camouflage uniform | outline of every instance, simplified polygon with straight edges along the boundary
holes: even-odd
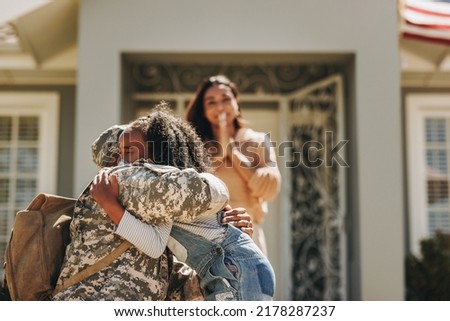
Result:
[[[133,166],[128,165],[117,167],[111,170],[118,176],[121,201],[128,211],[144,222],[166,222],[175,218],[182,221],[190,221],[197,215],[207,211],[211,202],[210,190],[205,180],[193,169],[180,170],[170,166],[159,166],[146,163],[138,163]],[[168,291],[170,273],[169,268],[170,260],[166,252],[158,259],[151,258],[133,246],[111,264],[87,279],[64,290],[54,296],[53,300],[164,300]],[[72,242],[67,247],[66,256],[59,279],[58,284],[107,255],[122,242],[121,238],[114,233],[115,226],[104,211],[92,198],[89,194],[89,188],[86,188],[75,206],[71,229]],[[142,165],[147,169],[143,172]]]
[[[162,223],[171,223],[174,221],[189,223],[199,215],[208,211],[212,201],[209,187],[207,181],[193,169],[187,169],[181,170],[174,167],[152,164],[141,160],[129,165],[116,168],[110,172],[117,176],[119,184],[119,200],[124,207],[132,214],[147,223],[157,224]]]
[[[184,263],[179,261],[174,257],[170,251],[168,251],[169,255],[173,257],[173,264],[169,278],[169,286],[167,295],[165,301],[204,301],[205,299],[203,291],[200,285],[200,279],[196,272],[190,267]]]
[[[117,157],[119,153],[119,138],[124,129],[128,126],[126,125],[113,125],[102,133],[91,145],[92,161],[100,168],[109,166],[110,162],[116,160],[115,157]]]

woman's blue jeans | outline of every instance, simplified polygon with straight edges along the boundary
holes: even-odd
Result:
[[[249,236],[233,226],[227,224],[225,238],[222,243],[216,243],[194,234],[174,225],[171,234],[187,251],[187,258],[184,262],[196,270],[201,279],[201,285],[205,293],[206,300],[240,300],[249,301],[272,300],[275,289],[275,274],[269,261]]]

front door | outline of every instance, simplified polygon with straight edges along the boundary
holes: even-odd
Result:
[[[125,80],[123,117],[125,122],[147,112],[161,100],[167,101],[179,116],[184,117],[186,105],[193,95],[199,81],[205,77],[221,73],[227,75],[238,84],[243,117],[250,122],[249,126],[255,130],[270,134],[270,138],[277,150],[279,167],[282,177],[282,184],[279,196],[269,204],[269,212],[263,225],[267,242],[269,259],[275,270],[277,285],[275,300],[290,300],[335,298],[344,300],[346,296],[345,236],[343,226],[345,207],[343,169],[336,164],[309,170],[303,166],[292,168],[293,146],[310,134],[322,144],[336,144],[342,133],[343,90],[341,77],[329,77],[342,69],[338,65],[318,64],[268,64],[257,63],[246,65],[238,63],[206,63],[202,61],[184,64],[167,62],[161,57],[148,56],[148,60],[136,59],[131,55],[124,58]],[[315,131],[319,129],[333,132],[332,142],[323,137],[318,137]],[[303,118],[308,109],[303,107],[302,102],[313,102],[314,106],[308,116]],[[311,191],[302,185],[310,179]],[[310,217],[314,217],[315,225],[307,225]],[[323,208],[318,209],[319,203]]]
[[[290,95],[290,139],[293,143],[293,156],[290,166],[291,201],[292,259],[292,300],[346,300],[345,288],[346,258],[345,205],[345,170],[347,166],[344,153],[346,143],[343,139],[343,83],[340,76],[332,76],[324,80],[317,82]]]

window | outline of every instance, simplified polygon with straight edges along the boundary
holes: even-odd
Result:
[[[433,236],[439,230],[445,233],[450,233],[449,173],[450,151],[450,95],[430,94],[412,94],[407,97],[407,132],[409,200],[410,242],[413,253],[419,253],[420,239]]]
[[[56,193],[58,118],[58,98],[57,94],[20,93],[0,93],[0,252],[3,257],[10,235],[16,212],[25,208],[38,192]]]

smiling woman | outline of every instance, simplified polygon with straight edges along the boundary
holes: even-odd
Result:
[[[217,75],[204,80],[198,87],[194,97],[189,104],[187,111],[187,120],[194,126],[204,142],[214,166],[214,174],[225,182],[230,192],[230,204],[234,207],[245,207],[254,221],[254,241],[267,256],[267,250],[265,236],[261,225],[264,221],[268,210],[268,202],[278,195],[281,183],[281,175],[277,166],[275,149],[271,145],[268,138],[264,133],[255,131],[246,127],[246,123],[242,117],[239,102],[239,95],[236,85],[223,75]]]

